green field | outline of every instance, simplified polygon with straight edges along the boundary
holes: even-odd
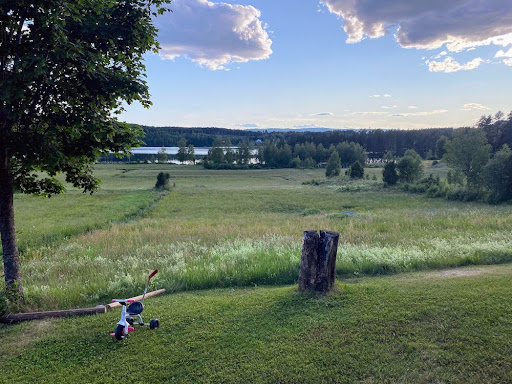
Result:
[[[456,202],[405,193],[396,188],[383,188],[380,180],[325,179],[323,169],[307,170],[285,169],[274,170],[214,171],[186,165],[96,165],[96,174],[103,180],[101,192],[88,196],[73,190],[50,199],[16,195],[15,206],[24,286],[27,302],[25,310],[44,310],[86,307],[109,302],[111,298],[140,295],[149,272],[157,267],[160,272],[152,282],[152,288],[166,288],[171,294],[148,301],[146,317],[159,316],[163,326],[156,332],[138,330],[126,342],[113,342],[108,335],[116,323],[119,312],[85,318],[38,321],[0,328],[0,362],[5,367],[0,382],[114,382],[130,376],[137,382],[379,382],[511,382],[512,268],[509,264],[485,267],[481,265],[512,263],[512,206]],[[326,298],[296,293],[303,230],[326,229],[341,232],[337,263],[338,287]],[[156,193],[152,188],[160,171],[170,172],[172,185],[168,193]],[[426,165],[426,173],[444,173],[444,167]],[[381,169],[366,169],[367,174],[380,176]],[[430,270],[441,272],[401,273]],[[126,369],[116,369],[120,361]],[[477,267],[445,269],[471,265]]]
[[[96,171],[103,182],[100,193],[88,195],[75,191],[49,199],[17,195],[15,200],[24,286],[27,298],[27,309],[62,309],[102,303],[116,297],[137,294],[149,270],[160,268],[157,283],[171,292],[218,287],[289,284],[297,280],[303,230],[326,229],[340,232],[341,238],[337,268],[338,277],[373,275],[475,264],[492,264],[512,261],[512,205],[492,206],[475,203],[452,202],[404,193],[396,189],[385,189],[379,180],[324,179],[324,170],[288,170],[211,171],[196,167],[148,164],[144,165],[98,165]],[[165,195],[154,192],[152,188],[160,171],[171,173],[171,190]],[[381,169],[367,169],[368,173],[380,176]],[[353,212],[359,216],[347,216],[343,211]]]

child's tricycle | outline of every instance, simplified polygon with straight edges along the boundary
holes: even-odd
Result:
[[[141,301],[136,301],[132,299],[113,299],[112,302],[119,302],[122,306],[121,318],[118,323],[114,333],[109,334],[119,340],[121,340],[127,337],[129,332],[135,331],[133,327],[134,321],[134,317],[137,317],[137,325],[143,326],[144,324],[141,314],[144,308],[143,303],[151,278],[159,272],[156,268],[149,276]],[[155,318],[150,320],[149,328],[152,330],[159,327],[159,320]],[[129,304],[128,309],[126,306],[128,302]]]

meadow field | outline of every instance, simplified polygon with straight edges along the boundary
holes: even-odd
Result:
[[[112,298],[140,295],[150,270],[160,269],[150,288],[167,288],[168,294],[147,300],[143,318],[159,317],[162,326],[155,331],[140,328],[120,343],[109,336],[119,318],[119,310],[104,315],[35,321],[0,327],[0,383],[113,383],[123,381],[142,383],[168,382],[187,383],[499,383],[512,382],[512,206],[454,202],[401,192],[398,188],[382,188],[379,169],[366,169],[371,178],[355,181],[345,178],[326,180],[323,169],[307,170],[283,169],[276,170],[212,171],[186,165],[96,165],[96,173],[103,181],[101,191],[89,196],[73,190],[50,199],[19,195],[14,196],[26,302],[25,311],[84,307],[108,303]],[[340,232],[335,289],[327,295],[298,294],[297,285],[303,230],[326,229]],[[158,192],[153,189],[158,172],[171,173],[170,191]],[[426,164],[426,173],[446,170]]]
[[[477,203],[453,202],[405,193],[395,188],[383,188],[380,179],[381,169],[367,169],[371,179],[353,181],[347,178],[325,179],[324,169],[304,170],[288,169],[233,171],[214,171],[192,166],[108,164],[96,166],[96,173],[102,180],[102,189],[91,196],[75,190],[50,198],[15,195],[15,206],[24,286],[27,298],[27,310],[44,310],[80,307],[108,302],[111,298],[137,294],[143,286],[149,270],[160,269],[154,284],[171,292],[221,287],[292,284],[297,281],[303,230],[326,229],[341,233],[337,265],[338,278],[347,278],[470,265],[512,262],[512,205],[493,206]],[[157,174],[162,171],[171,174],[170,190],[166,193],[153,191]],[[430,168],[427,163],[425,172],[444,172],[437,167]]]

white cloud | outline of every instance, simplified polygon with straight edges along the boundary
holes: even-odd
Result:
[[[251,123],[247,123],[245,124],[237,124],[233,125],[236,127],[247,128],[258,128],[261,126],[258,124]]]
[[[512,43],[512,7],[509,0],[494,0],[490,1],[474,0],[442,0],[422,1],[400,0],[367,0],[363,1],[347,0],[319,0],[331,12],[345,19],[343,27],[348,36],[347,42],[351,43],[358,42],[366,38],[377,38],[389,33],[395,32],[395,38],[402,47],[411,48],[433,49],[438,48],[446,44],[449,51],[459,51],[477,46],[494,44],[505,46]]]
[[[504,58],[503,63],[508,66],[512,66],[512,58],[508,58],[510,59],[505,59]]]
[[[229,64],[247,62],[251,60],[259,60],[269,58],[272,52],[271,47],[272,42],[260,20],[261,12],[252,6],[234,5],[223,3],[215,3],[205,0],[174,0],[172,4],[172,11],[158,17],[155,22],[159,32],[158,38],[161,46],[160,55],[166,59],[174,59],[180,56],[184,56],[197,63],[212,70],[226,69]]]
[[[298,129],[302,129],[319,128],[324,128],[315,124],[306,124],[304,125],[294,125],[294,128]]]
[[[388,97],[393,97],[389,94],[384,94],[383,97],[390,98]]]
[[[511,48],[506,52],[505,52],[502,50],[500,50],[496,53],[495,58],[501,58],[505,57],[508,58],[512,58],[512,48]]]
[[[490,109],[490,108],[484,105],[476,103],[467,103],[463,106],[462,110],[466,111],[475,110],[486,110]]]
[[[334,113],[328,112],[322,112],[318,113],[310,114],[310,116],[334,116]]]
[[[408,106],[409,109],[418,109],[418,107],[416,106]]]
[[[397,105],[393,105],[391,106],[383,106],[380,108],[387,109],[391,109],[399,107]]]
[[[484,60],[480,58],[476,58],[464,64],[460,64],[451,57],[447,57],[442,61],[430,61],[428,60],[425,62],[428,66],[430,72],[444,72],[448,73],[455,72],[462,70],[471,70],[476,68],[480,66],[483,61]]]
[[[420,112],[400,113],[394,114],[391,116],[400,117],[421,116],[427,116],[440,114],[448,112],[448,110],[444,109],[440,109],[431,111],[424,112]]]
[[[382,96],[379,94],[373,94],[375,95],[371,95],[370,98],[379,98]]]

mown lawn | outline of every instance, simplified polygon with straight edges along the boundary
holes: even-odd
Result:
[[[335,290],[327,296],[300,295],[294,286],[227,289],[178,293],[150,299],[146,302],[145,318],[159,317],[162,326],[157,330],[137,329],[125,340],[118,342],[109,336],[119,316],[119,311],[90,317],[36,321],[0,328],[0,363],[2,367],[1,383],[115,383],[128,380],[137,383],[167,382],[190,383],[506,383],[512,380],[512,264],[498,266],[472,267],[445,271],[412,273],[392,276],[339,280]]]

